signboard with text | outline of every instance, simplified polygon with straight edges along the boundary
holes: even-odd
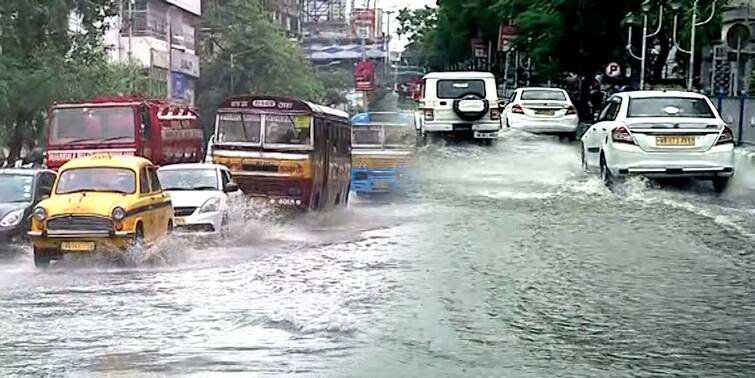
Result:
[[[177,72],[196,78],[200,76],[199,65],[199,59],[196,55],[188,53],[178,50],[172,50],[171,55],[171,70]]]
[[[351,16],[352,28],[355,35],[360,38],[373,38],[375,34],[376,16],[375,9],[367,8],[356,8],[352,10]]]
[[[368,60],[355,64],[354,71],[355,89],[358,91],[373,91],[375,88],[375,68],[374,63]]]
[[[521,31],[519,26],[502,24],[499,26],[498,51],[506,52],[510,51],[513,40],[517,38]]]

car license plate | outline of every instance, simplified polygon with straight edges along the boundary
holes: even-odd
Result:
[[[95,247],[95,242],[61,242],[61,249],[65,251],[84,252],[89,252],[94,251]]]
[[[375,187],[378,189],[385,189],[388,187],[388,183],[387,182],[383,180],[380,180],[375,182]]]
[[[555,112],[551,110],[535,110],[535,114],[538,115],[546,115],[551,116],[555,114]]]
[[[175,220],[175,225],[178,226],[182,226],[186,225],[186,219],[181,217],[176,217]]]
[[[498,133],[496,132],[476,132],[478,131],[474,132],[474,138],[479,138],[494,139],[498,137]]]
[[[656,136],[656,146],[695,146],[695,136]]]

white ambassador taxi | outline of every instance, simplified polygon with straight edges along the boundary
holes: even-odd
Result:
[[[636,91],[615,94],[607,100],[595,124],[590,127],[581,138],[581,154],[583,168],[588,171],[599,171],[605,183],[610,186],[617,178],[632,175],[639,175],[662,178],[675,177],[688,177],[707,180],[711,180],[716,191],[724,191],[734,173],[734,147],[733,132],[725,123],[709,99],[701,94],[677,91]]]
[[[174,221],[176,233],[187,233],[209,235],[219,235],[226,230],[229,220],[229,208],[231,204],[240,199],[243,195],[238,186],[232,179],[230,171],[225,166],[214,164],[175,164],[162,167],[156,171],[164,190],[170,194],[173,204],[175,217]]]

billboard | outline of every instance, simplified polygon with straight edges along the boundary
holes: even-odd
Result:
[[[199,59],[196,55],[173,49],[171,52],[171,71],[178,72],[196,78],[200,76],[200,70]]]
[[[195,15],[201,16],[201,0],[165,0],[166,2],[186,11]]]
[[[372,61],[367,60],[355,64],[354,71],[354,79],[355,83],[354,86],[357,91],[373,91],[375,88],[375,67]]]
[[[375,9],[367,8],[356,8],[352,10],[351,19],[354,35],[359,38],[374,38],[376,27],[376,14]]]
[[[498,51],[506,52],[511,51],[512,41],[517,38],[521,31],[519,27],[515,25],[499,24],[498,46],[497,47]]]

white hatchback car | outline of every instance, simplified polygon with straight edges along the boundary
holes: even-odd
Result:
[[[599,170],[604,181],[609,185],[618,177],[630,175],[642,175],[650,177],[688,177],[712,180],[715,189],[719,192],[725,190],[730,178],[734,173],[734,153],[733,132],[724,122],[708,98],[698,93],[662,91],[637,91],[616,94],[607,100],[596,123],[589,128],[582,137],[581,155],[583,167],[587,170]]]
[[[174,208],[175,218],[175,231],[179,233],[188,233],[210,235],[220,235],[228,225],[230,203],[240,199],[243,195],[238,186],[232,179],[230,171],[222,165],[210,164],[175,164],[161,167],[157,173],[164,190],[169,193]]]
[[[574,139],[579,122],[577,111],[566,91],[555,88],[518,88],[507,101],[502,113],[503,120],[506,127],[517,129],[533,133],[566,136]]]
[[[486,72],[436,72],[425,75],[421,84],[422,90],[418,108],[422,114],[422,135],[426,137],[441,134],[475,138],[475,139],[494,140],[498,138],[501,125],[498,94],[494,74]]]

